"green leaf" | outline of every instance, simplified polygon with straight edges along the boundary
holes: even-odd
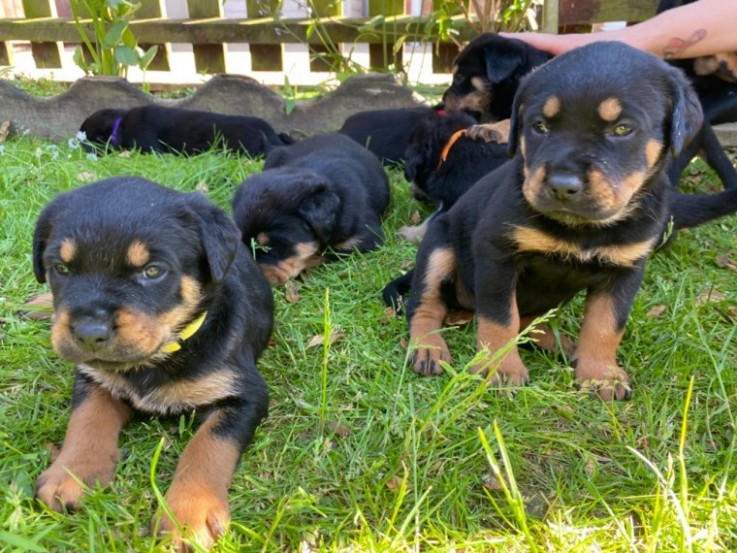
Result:
[[[103,48],[112,48],[120,44],[122,36],[128,25],[128,20],[117,20],[106,32],[102,42]]]
[[[115,60],[120,64],[129,66],[132,65],[137,65],[139,61],[139,57],[135,50],[125,45],[115,47]]]
[[[158,50],[158,45],[153,45],[142,55],[139,56],[138,66],[143,70],[145,70],[151,62],[156,54]]]

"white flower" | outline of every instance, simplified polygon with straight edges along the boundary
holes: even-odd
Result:
[[[79,147],[79,141],[75,138],[71,138],[68,140],[68,144],[69,148],[74,149],[80,148]]]
[[[83,131],[77,131],[76,135],[75,133],[75,137],[79,142],[83,142],[87,140],[87,137],[85,132]]]
[[[91,152],[87,154],[87,159],[95,161],[98,159],[95,153],[93,152]]]

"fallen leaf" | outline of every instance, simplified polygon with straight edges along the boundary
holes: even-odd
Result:
[[[728,254],[722,254],[716,258],[716,263],[719,267],[726,268],[733,271],[733,272],[737,272],[737,261],[733,260]]]
[[[658,317],[664,313],[666,309],[666,305],[660,304],[662,305],[658,305],[651,309],[646,313],[646,316],[653,318]]]
[[[411,215],[410,220],[412,224],[417,225],[421,222],[422,218],[419,212],[418,211],[414,211]]]
[[[204,194],[208,194],[209,190],[209,188],[206,182],[202,181],[199,181],[195,187],[195,191],[196,190]]]
[[[5,121],[1,123],[0,124],[0,143],[1,143],[5,142],[8,137],[10,129],[10,121]]]
[[[496,491],[503,490],[504,488],[501,481],[495,476],[490,474],[487,474],[482,477],[483,487],[489,490]]]
[[[395,476],[393,477],[387,481],[386,486],[389,490],[394,490],[399,488],[402,486],[403,480],[400,476]],[[408,483],[407,485],[407,489],[411,488],[410,487]]]
[[[713,303],[722,301],[726,299],[726,296],[721,292],[714,288],[710,288],[699,293],[695,300],[695,305],[702,305],[706,303]]]
[[[298,284],[293,280],[291,279],[286,282],[285,287],[285,300],[289,303],[293,304],[298,302],[300,298],[299,289]]]
[[[328,422],[327,427],[330,431],[335,433],[338,437],[342,438],[346,438],[350,436],[351,432],[349,428],[336,422]]]
[[[305,348],[313,348],[324,344],[325,340],[325,334],[320,334],[314,336],[308,343]],[[333,329],[328,339],[328,344],[331,345],[337,341],[345,335],[340,329]]]
[[[84,182],[94,180],[96,179],[96,175],[94,172],[86,171],[80,173],[76,175],[77,180]]]
[[[407,339],[403,337],[401,337],[400,340],[400,346],[405,350],[407,350],[409,346],[409,343]]]

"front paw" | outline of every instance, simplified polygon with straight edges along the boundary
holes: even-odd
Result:
[[[527,385],[529,381],[529,377],[528,370],[516,352],[512,351],[501,361],[490,354],[483,360],[477,363],[470,368],[470,372],[483,376],[488,378],[489,382],[492,386],[500,386],[521,387]],[[498,363],[498,367],[495,371],[494,368]]]
[[[441,363],[450,363],[451,359],[450,353],[446,343],[442,337],[436,334],[431,334],[422,338],[422,342],[413,350],[410,356],[410,363],[414,371],[418,374],[423,376],[438,375],[442,374],[444,370]]]
[[[625,371],[619,367],[616,361],[610,362],[574,360],[575,375],[581,389],[597,396],[604,401],[619,400],[625,400],[631,398],[631,380]]]
[[[225,531],[229,523],[229,509],[226,497],[222,498],[208,488],[190,484],[186,486],[172,487],[166,497],[166,501],[172,514],[176,520],[176,524],[167,514],[158,514],[158,533],[170,535],[176,551],[187,551],[191,550],[189,543],[193,542],[205,549],[210,549]]]
[[[85,487],[91,487],[98,483],[102,485],[107,485],[112,481],[114,469],[87,463],[63,463],[58,460],[39,476],[36,486],[36,497],[50,508],[58,512],[70,512],[78,509],[85,492]]]

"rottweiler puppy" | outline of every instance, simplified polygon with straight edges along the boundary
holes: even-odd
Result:
[[[253,250],[257,263],[272,284],[284,283],[300,274],[303,270],[333,258],[335,253],[345,253],[355,250],[366,252],[379,247],[383,242],[384,235],[381,226],[381,218],[388,205],[390,197],[388,179],[382,165],[374,154],[347,136],[337,133],[310,137],[292,145],[276,148],[266,157],[263,173],[250,176],[237,188],[233,201],[233,214],[245,244]]]
[[[294,143],[288,135],[276,132],[264,119],[251,116],[239,116],[152,105],[148,105],[127,110],[113,109],[99,110],[85,119],[79,130],[86,134],[87,140],[93,147],[109,146],[116,149],[139,149],[143,152],[149,152],[197,154],[208,150],[220,142],[229,150],[241,152],[254,157],[264,155],[274,147]]]
[[[347,118],[338,132],[348,136],[375,154],[383,164],[390,166],[401,165],[404,161],[404,154],[413,131],[423,120],[441,118],[445,111],[442,105],[431,107],[404,108],[362,111],[351,115]]]
[[[522,78],[532,70],[553,57],[548,53],[518,40],[502,37],[493,33],[483,33],[468,43],[460,52],[454,61],[452,72],[453,78],[452,83],[443,96],[443,103],[447,111],[464,111],[471,114],[481,123],[494,122],[510,118],[513,99]]]
[[[36,496],[55,511],[75,510],[82,503],[84,486],[106,485],[114,478],[119,433],[135,412],[171,416],[196,410],[201,424],[182,454],[166,498],[176,521],[165,515],[156,516],[154,527],[171,534],[182,549],[185,536],[208,548],[229,524],[228,490],[234,470],[261,420],[267,415],[268,389],[255,364],[271,333],[273,308],[271,290],[241,242],[238,230],[227,214],[200,194],[184,194],[136,177],[114,177],[56,196],[40,214],[33,239],[33,262],[36,279],[50,284],[55,312],[51,333],[52,347],[65,359],[76,364],[71,416],[60,455],[38,478]]]
[[[616,42],[600,42],[568,52],[543,65],[524,80],[514,102],[510,134],[511,160],[476,183],[448,212],[432,220],[419,251],[407,309],[411,348],[410,363],[417,373],[426,375],[442,373],[442,363],[450,361],[450,352],[439,330],[449,309],[460,308],[476,312],[478,348],[484,358],[472,370],[488,376],[492,383],[519,386],[528,382],[528,372],[514,343],[516,335],[536,318],[585,290],[586,299],[580,339],[572,355],[576,378],[582,387],[593,390],[604,400],[629,398],[631,380],[617,362],[616,354],[635,295],[639,288],[646,260],[661,241],[672,217],[675,229],[695,224],[719,215],[727,199],[735,209],[735,191],[695,199],[678,194],[669,183],[667,170],[670,159],[679,154],[701,127],[702,113],[698,98],[681,72],[649,54]],[[548,329],[537,339],[541,347],[555,347],[555,338]]]

